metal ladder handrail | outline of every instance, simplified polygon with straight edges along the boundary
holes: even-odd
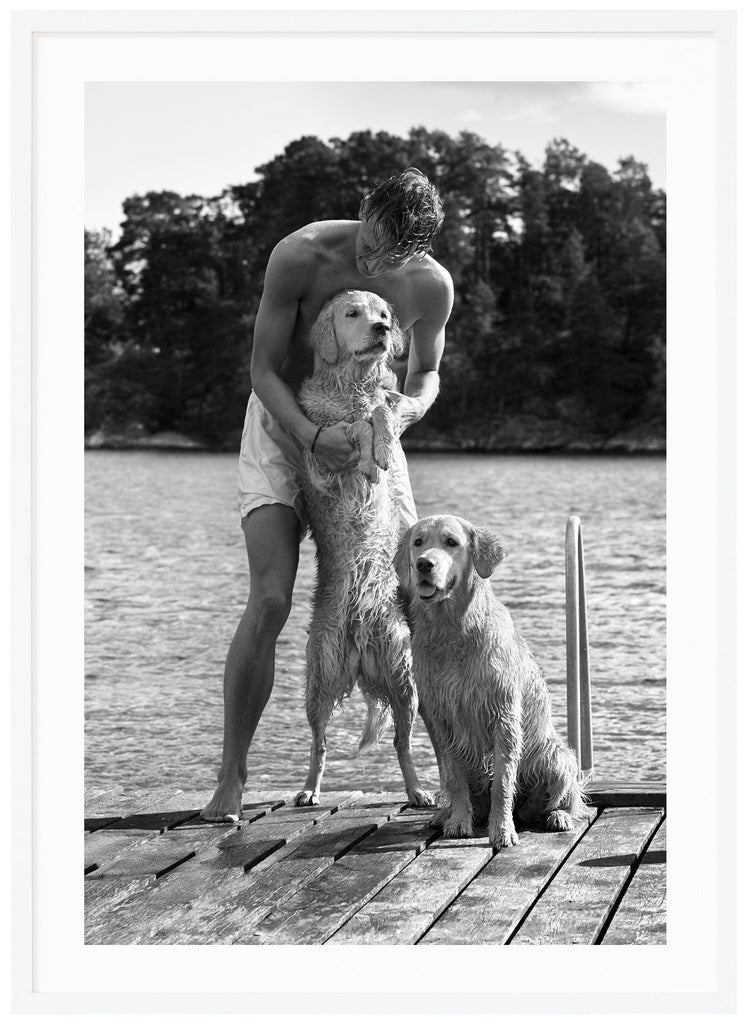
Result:
[[[580,518],[574,515],[569,517],[566,524],[565,541],[566,633],[567,709],[568,743],[577,755],[581,777],[588,776],[593,772],[593,750],[586,598],[586,591],[583,544]]]

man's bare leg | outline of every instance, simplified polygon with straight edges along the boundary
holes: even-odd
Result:
[[[251,512],[244,528],[250,571],[250,592],[248,602],[227,655],[224,677],[224,733],[223,754],[216,793],[200,814],[207,820],[239,820],[241,813],[242,794],[247,775],[246,760],[249,746],[273,687],[276,640],[288,617],[297,568],[300,537],[300,522],[292,508],[278,504],[261,507]]]

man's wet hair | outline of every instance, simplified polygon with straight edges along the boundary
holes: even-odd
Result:
[[[418,168],[410,167],[376,184],[363,198],[359,212],[359,218],[375,218],[377,233],[381,241],[379,254],[395,259],[411,256],[422,257],[429,251],[441,228],[444,218],[443,206],[436,188]]]

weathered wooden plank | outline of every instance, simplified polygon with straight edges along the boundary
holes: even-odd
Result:
[[[122,816],[109,814],[105,816],[98,816],[86,817],[84,820],[84,831],[92,833],[122,820]]]
[[[342,807],[335,816],[341,818],[356,819],[362,822],[368,819],[379,820],[384,814],[387,819],[397,816],[399,816],[400,808],[397,804],[387,806],[382,805],[378,808],[373,808],[369,806],[363,806],[359,807],[354,805]]]
[[[246,878],[242,865],[231,870],[184,870],[195,863],[192,857],[156,881],[150,877],[150,885],[132,889],[123,899],[118,898],[86,919],[86,942],[90,944],[130,944],[139,941],[147,943],[160,940],[150,938],[151,932],[174,927],[173,922],[189,911],[193,901],[206,891],[217,889],[231,882]],[[259,855],[259,848],[242,851],[248,857]],[[223,830],[235,829],[235,825],[222,825]],[[101,881],[120,881],[115,876]],[[121,882],[128,881],[123,876]]]
[[[633,783],[599,780],[590,784],[587,789],[587,796],[593,805],[601,808],[608,807],[651,807],[666,808],[666,788],[664,783]]]
[[[119,784],[110,786],[104,785],[95,785],[89,784],[84,786],[84,799],[87,805],[97,800],[102,800],[108,798],[114,798],[123,792],[123,785]]]
[[[100,812],[111,811],[116,812],[122,804],[123,790],[123,785],[109,786],[89,786],[84,787],[84,801],[85,813],[93,816]]]
[[[208,841],[203,830],[171,832],[160,834],[104,864],[96,870],[95,877],[129,876],[150,876],[159,877],[186,860],[194,857],[198,843]]]
[[[105,828],[118,830],[123,829],[134,830],[139,829],[151,831],[163,831],[188,822],[197,817],[198,811],[192,808],[185,810],[173,810],[169,811],[161,809],[148,812],[143,812],[128,815],[115,821]]]
[[[84,836],[84,872],[89,873],[98,869],[129,851],[141,846],[149,840],[159,835],[158,831],[148,832],[139,830],[116,832],[101,830]]]
[[[291,820],[268,828],[263,828],[264,818],[255,823],[242,824],[232,823],[215,826],[199,825],[192,829],[182,828],[153,836],[147,844],[142,844],[100,867],[96,872],[96,877],[123,875],[153,875],[157,877],[194,858],[201,871],[205,863],[212,869],[239,868],[246,871],[286,842],[288,836],[293,836],[311,827],[314,822],[307,820],[298,824]]]
[[[385,814],[390,817],[400,813],[407,805],[405,800],[401,794],[393,793],[383,793],[374,794],[364,793],[359,791],[352,800],[340,805],[337,814],[364,819],[367,815],[374,819],[379,819],[381,815]]]
[[[408,806],[406,796],[403,791],[380,791],[376,792],[366,791],[359,791],[355,799],[356,805],[363,806],[367,806],[376,809],[382,806],[398,805],[400,809],[404,809]]]
[[[243,883],[230,888],[224,887],[208,890],[193,906],[165,931],[154,932],[150,941],[166,941],[177,944],[228,944],[253,942],[254,925],[298,891],[357,843],[387,821],[386,815],[364,821],[335,814],[319,822],[312,830],[274,854],[248,875],[243,876]]]
[[[161,831],[117,830],[104,829],[84,837],[85,873],[98,869],[103,875],[112,863],[126,853],[132,853],[132,861],[136,858],[135,851],[145,843],[155,841],[163,834]],[[179,825],[169,832],[173,835],[188,833],[186,842],[194,841],[194,848],[198,849],[217,841],[228,832],[234,831],[239,827],[238,823],[208,823],[197,820],[191,828],[186,825]],[[171,844],[177,842],[170,839]]]
[[[385,885],[435,837],[435,830],[420,821],[398,821],[394,819],[355,846],[343,857],[312,880],[255,926],[249,941],[274,944],[316,944],[324,942]]]
[[[92,797],[86,797],[85,808],[85,816],[94,817],[105,814],[123,817],[147,812],[191,810],[197,814],[213,795],[213,789],[179,789],[173,786],[135,793],[122,791],[122,786],[103,791]],[[279,791],[251,790],[244,794],[241,808],[251,810],[258,806],[278,807],[292,798],[293,794],[289,791]]]
[[[279,803],[261,802],[257,803],[244,804],[242,808],[242,816],[239,822],[207,822],[197,816],[192,816],[187,819],[169,827],[170,831],[178,832],[182,830],[192,830],[197,828],[205,830],[230,828],[235,829],[264,818],[271,813],[276,813],[275,808],[283,805]]]
[[[319,821],[328,817],[346,800],[354,798],[355,794],[329,795],[327,804],[304,808],[288,808],[287,813],[282,809],[242,827],[239,831],[225,837],[216,845],[201,850],[192,868],[201,870],[204,864],[213,869],[240,867],[248,870],[270,853],[288,843],[293,839],[309,833]],[[254,851],[263,847],[267,848],[262,857],[256,857]],[[246,850],[252,855],[244,860]]]
[[[594,776],[591,780],[587,780],[585,788],[588,793],[596,790],[625,793],[629,792],[634,793],[639,791],[666,792],[666,781],[644,780],[631,781],[612,778],[601,778]]]
[[[207,798],[208,791],[181,791],[176,794],[158,797],[158,810],[151,812],[145,811],[119,819],[111,825],[85,837],[85,873],[141,874],[134,851],[145,841],[155,840],[161,832],[168,829],[174,833],[188,833],[183,838],[187,847],[196,839],[195,851],[217,840],[226,832],[238,829],[238,823],[208,823],[197,818],[193,807]],[[245,801],[242,824],[259,819],[283,804],[283,799],[266,795],[264,800]],[[168,840],[166,871],[181,861],[173,855],[180,845],[175,839]],[[146,874],[158,873],[150,869],[164,850],[163,846],[157,851],[144,851],[143,862],[147,867]],[[255,861],[268,852],[266,844],[263,855],[256,851]],[[132,854],[124,860],[120,860],[126,852]],[[185,858],[190,855],[187,848]]]
[[[574,849],[568,859],[534,906],[516,934],[509,941],[514,944],[594,944],[604,928],[609,914],[652,832],[662,817],[662,810],[654,808],[609,808],[602,812]]]
[[[201,809],[212,796],[212,790],[179,790],[154,802],[149,802],[147,807],[129,813],[111,826],[116,829],[137,829],[160,830],[171,829],[184,823],[192,824],[191,819],[197,820]],[[244,800],[242,817],[255,818],[281,805],[284,800],[272,798],[264,800]]]
[[[653,838],[642,859],[602,940],[605,945],[651,945],[666,944],[666,821],[663,821]]]
[[[519,831],[519,845],[500,851],[469,884],[455,901],[420,940],[418,944],[446,944],[453,945],[504,944],[573,847],[580,841],[588,826],[582,826],[571,832],[548,832],[537,830]]]
[[[460,891],[495,856],[487,838],[455,840],[440,839],[435,841],[397,875],[335,933],[327,942],[331,944],[414,944],[439,915],[457,896]]]
[[[241,875],[267,857],[278,852],[296,837],[313,829],[317,820],[328,818],[332,810],[358,793],[338,794],[323,807],[281,809],[265,816],[261,805],[255,805],[255,812],[262,812],[254,821],[219,825],[202,823],[191,829],[179,827],[163,836],[154,845],[161,846],[161,840],[166,840],[168,860],[180,853],[182,859],[153,892],[148,891],[142,899],[136,897],[117,908],[116,917],[87,940],[117,943],[169,941],[164,937],[196,899],[207,892],[231,901],[234,884],[240,889],[246,884],[240,879],[228,879],[228,875]],[[141,851],[129,861],[108,866],[108,873],[141,874],[140,855]],[[146,865],[150,869],[161,862],[150,857]],[[181,837],[184,846],[176,846],[177,841],[174,837]]]
[[[123,792],[121,787],[117,787],[114,793],[108,790],[85,803],[85,815],[91,817],[101,814],[122,815],[144,811],[174,797],[176,790],[173,786],[140,793]]]
[[[111,878],[86,878],[84,885],[84,930],[86,943],[101,943],[107,941],[106,937],[112,917],[116,912],[116,908],[131,898],[142,893],[157,884],[152,878],[138,878],[115,877]]]
[[[309,860],[305,868],[309,873],[315,868],[319,871],[375,826],[363,825],[322,812],[319,823],[314,825],[313,816],[300,815],[304,828],[302,834],[281,846],[279,840],[274,841],[279,848],[247,875],[243,869],[255,828],[244,826],[240,832],[247,832],[244,846],[213,854],[212,849],[204,851],[204,855],[188,861],[163,878],[158,886],[141,899],[136,897],[120,907],[107,929],[99,929],[101,941],[120,943],[213,943],[242,941],[231,935],[231,919],[236,933],[240,932],[251,912],[261,904],[261,912],[268,913],[272,905],[264,905],[278,891],[293,894],[292,881],[288,875],[275,875],[280,862],[289,856],[299,855],[310,847],[318,852],[318,866]],[[291,820],[286,825],[289,836],[296,834],[297,824]],[[325,844],[323,865],[320,839]],[[256,885],[253,895],[248,895],[249,887]]]

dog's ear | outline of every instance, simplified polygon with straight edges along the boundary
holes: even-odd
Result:
[[[400,540],[394,556],[393,564],[401,585],[406,588],[409,586],[411,573],[410,558],[410,543],[411,529],[408,529]]]
[[[480,526],[472,526],[470,531],[473,551],[473,560],[476,571],[481,578],[489,578],[497,566],[505,558],[505,552],[497,537],[487,528]]]
[[[336,304],[333,299],[324,306],[311,328],[309,339],[312,348],[322,361],[332,365],[337,363],[339,358],[339,352],[334,323],[334,316]]]
[[[401,356],[404,352],[407,339],[391,306],[389,306],[391,318],[391,353],[394,358]]]

